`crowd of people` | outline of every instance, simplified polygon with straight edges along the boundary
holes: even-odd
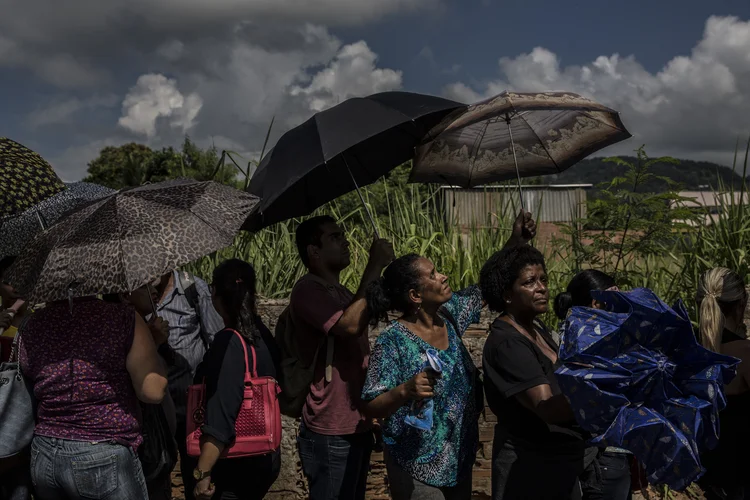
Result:
[[[383,447],[390,494],[394,500],[466,500],[472,497],[472,472],[479,444],[478,418],[486,403],[497,418],[492,449],[492,495],[494,499],[630,499],[632,454],[626,449],[591,447],[555,377],[561,333],[550,329],[539,319],[549,311],[550,296],[544,255],[528,244],[537,229],[529,213],[520,214],[508,242],[485,262],[477,284],[456,292],[428,257],[412,254],[396,257],[389,241],[375,239],[358,289],[354,294],[340,283],[340,275],[350,264],[349,244],[341,227],[331,217],[314,217],[298,225],[295,244],[308,273],[296,283],[274,336],[256,310],[256,274],[251,264],[233,258],[215,268],[210,284],[177,269],[130,294],[70,299],[12,313],[8,309],[18,298],[11,285],[1,283],[3,338],[16,340],[19,364],[36,400],[36,431],[29,450],[18,456],[0,461],[0,498],[52,500],[63,499],[171,499],[171,470],[179,464],[187,499],[262,499],[280,474],[281,450],[253,457],[221,458],[235,438],[237,418],[243,401],[246,346],[251,346],[258,375],[281,379],[285,401],[299,413],[298,453],[312,500],[364,500],[372,451]],[[707,470],[701,483],[710,498],[750,498],[744,458],[750,434],[744,420],[750,412],[750,342],[743,331],[747,294],[742,276],[721,267],[704,273],[696,294],[700,315],[699,338],[705,348],[740,358],[739,375],[727,386],[728,406],[721,414],[721,444],[702,458]],[[598,270],[581,271],[554,301],[554,313],[563,320],[573,307],[604,308],[591,294],[593,290],[617,290],[615,280]],[[199,457],[186,451],[187,387],[196,381],[205,381],[207,397]],[[481,370],[474,363],[462,338],[486,306],[496,314],[484,346]],[[299,394],[292,390],[291,363],[310,377]],[[371,350],[368,332],[377,323],[386,324]],[[12,262],[12,258],[0,262],[0,276]]]

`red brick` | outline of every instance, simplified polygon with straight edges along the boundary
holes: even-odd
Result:
[[[477,459],[475,462],[474,468],[475,472],[478,469],[491,469],[491,460],[489,459]]]
[[[475,468],[473,471],[473,477],[476,478],[491,478],[491,469],[479,469]]]

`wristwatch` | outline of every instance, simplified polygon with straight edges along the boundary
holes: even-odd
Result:
[[[200,481],[210,476],[211,475],[211,471],[203,471],[198,468],[195,468],[193,472],[193,476],[196,481]]]

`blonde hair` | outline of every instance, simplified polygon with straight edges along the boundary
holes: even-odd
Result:
[[[719,267],[705,272],[701,277],[696,296],[696,300],[699,305],[699,326],[701,342],[704,347],[715,352],[720,352],[721,338],[725,325],[726,317],[721,307],[733,304],[744,299],[746,294],[744,280],[735,272],[727,268]]]

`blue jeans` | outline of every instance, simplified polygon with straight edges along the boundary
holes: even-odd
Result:
[[[630,455],[622,453],[603,451],[597,457],[581,476],[583,493],[583,500],[630,500],[632,496],[631,486]]]
[[[93,442],[68,440],[39,436],[35,436],[32,442],[31,453],[31,475],[35,490],[35,497],[41,500],[63,500],[71,498],[118,500],[147,499],[148,495],[140,461],[137,454],[132,448],[111,442]]]
[[[371,456],[374,440],[372,432],[341,436],[322,435],[309,430],[303,423],[300,427],[298,442],[299,452],[303,471],[308,481],[310,492],[310,500],[364,500]]]

